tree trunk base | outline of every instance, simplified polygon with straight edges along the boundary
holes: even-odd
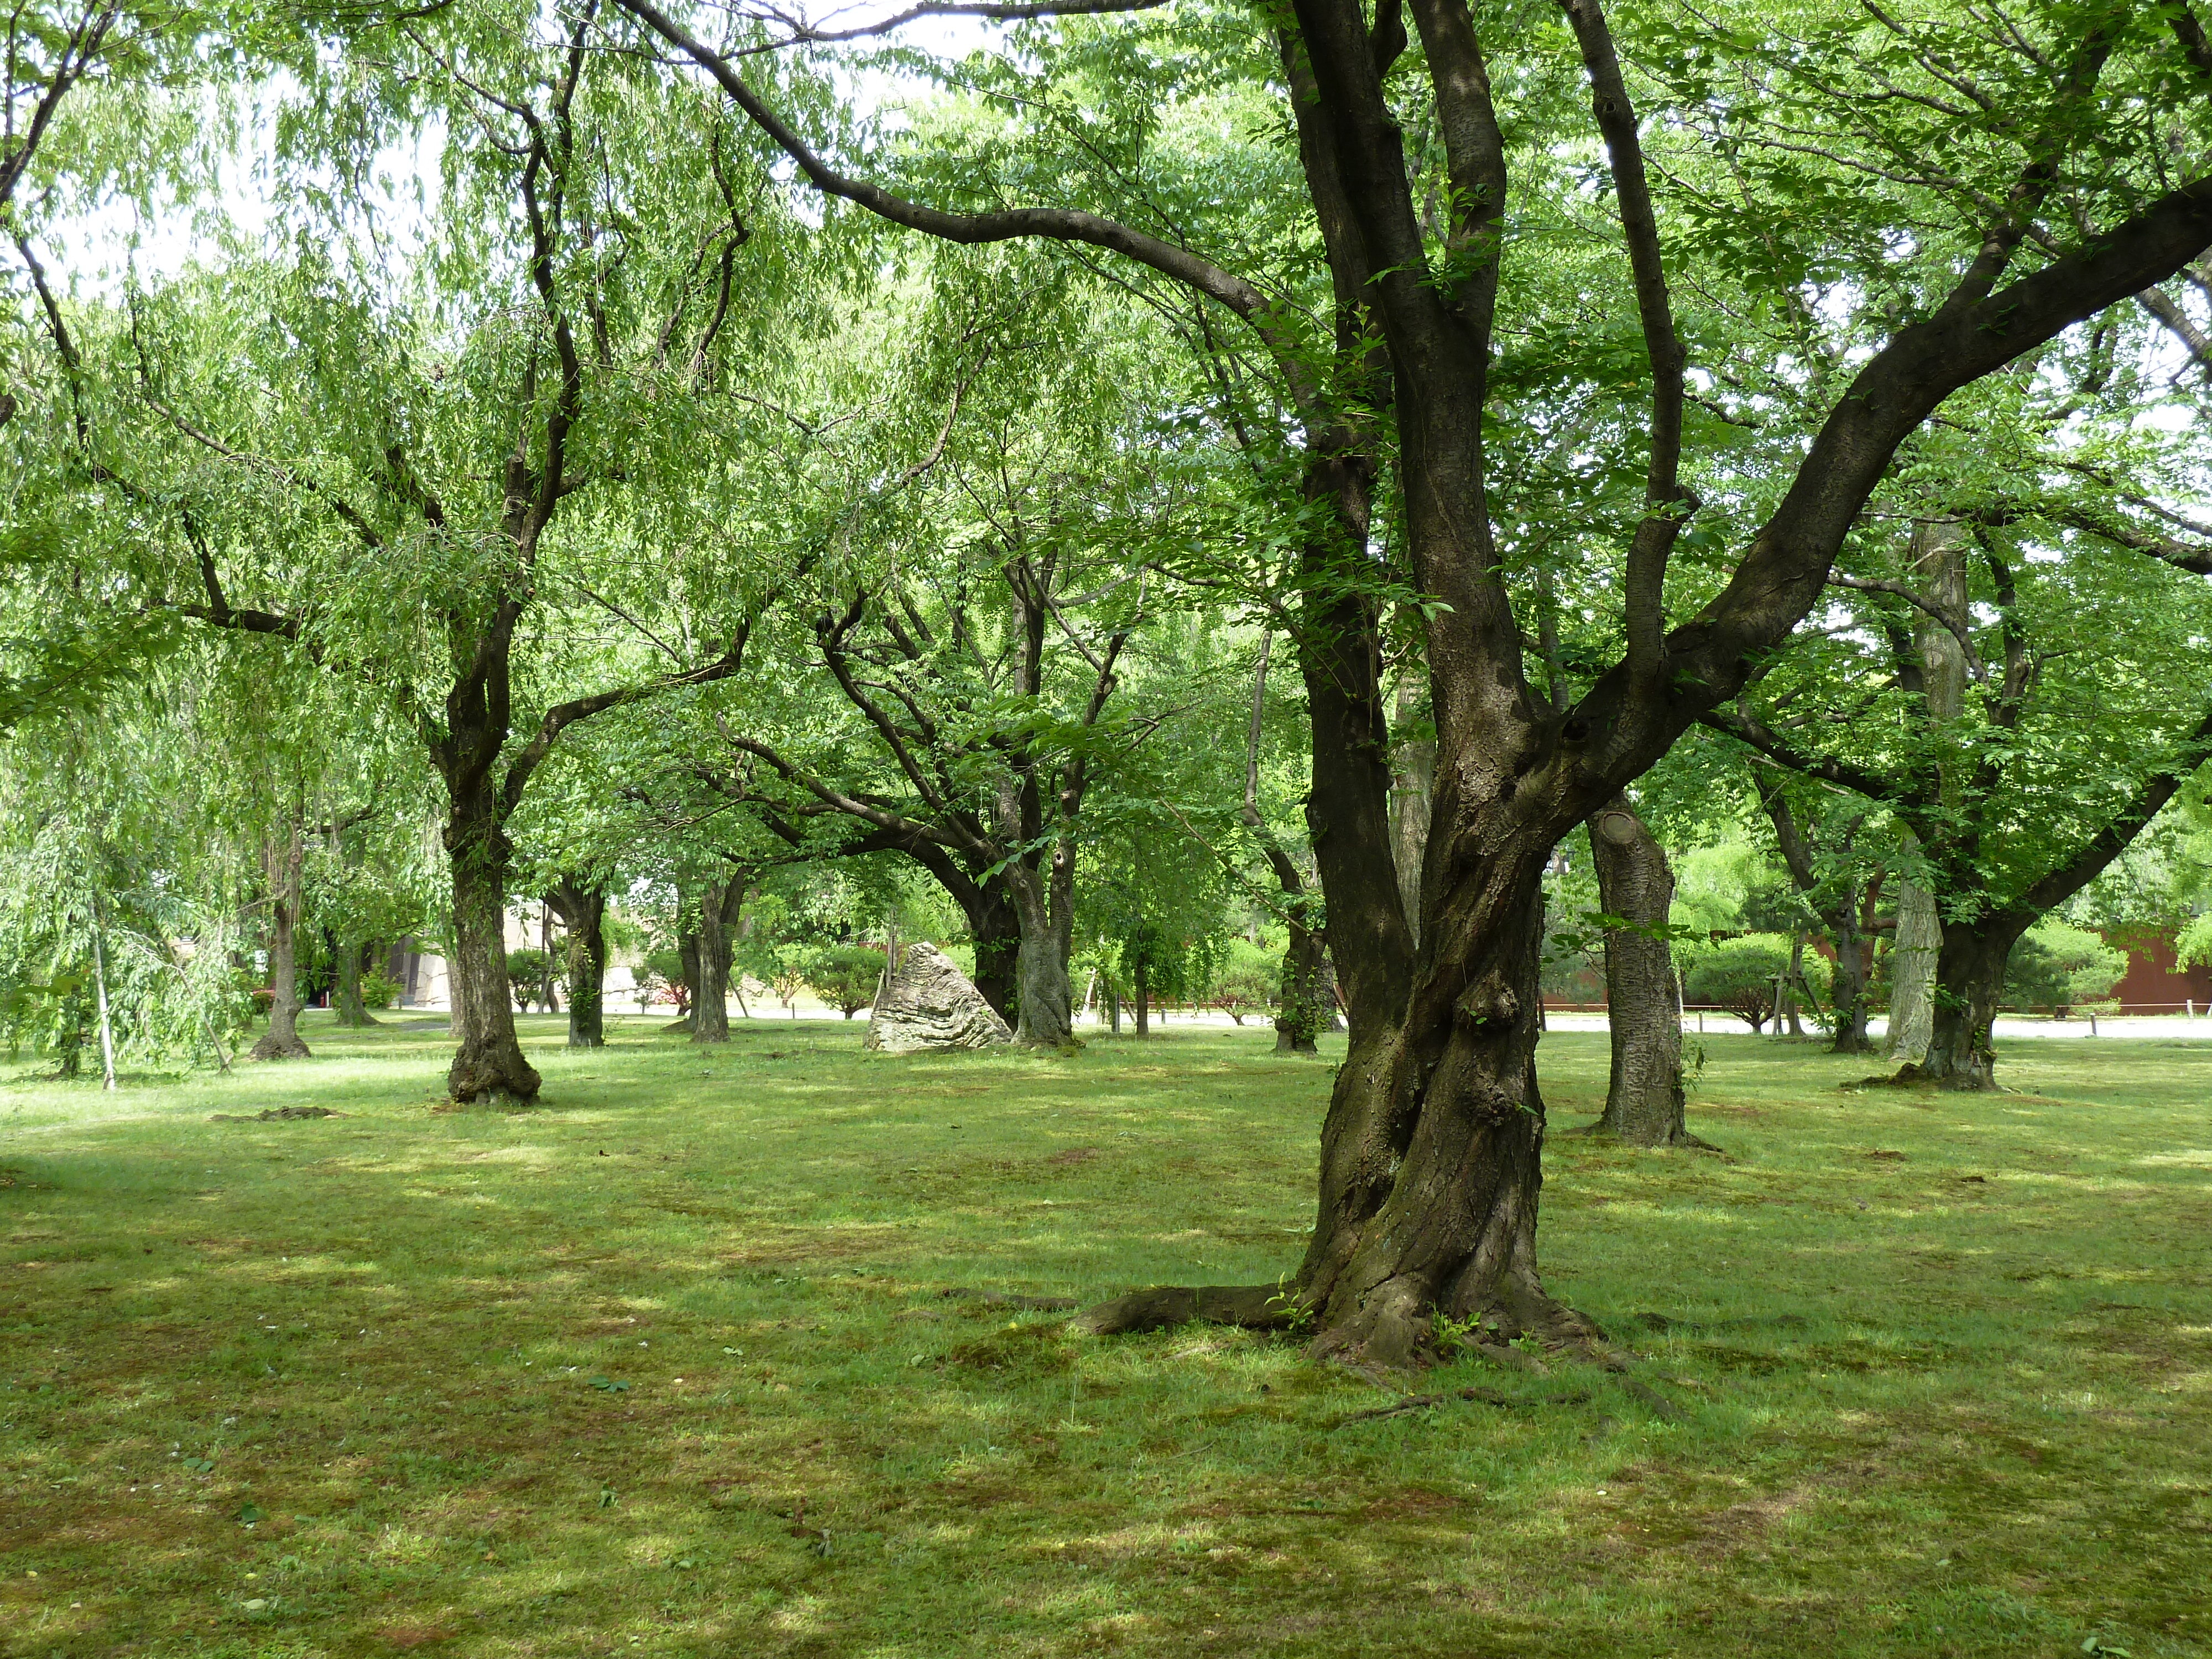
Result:
[[[663,1034],[677,1032],[690,1033],[696,1030],[692,1017],[687,1014],[678,1018],[662,1028]]]
[[[604,1034],[586,1034],[571,1030],[568,1038],[568,1046],[573,1048],[591,1048],[606,1046]]]
[[[1953,1091],[2000,1091],[1991,1069],[1979,1065],[1963,1069],[1940,1071],[1932,1069],[1925,1062],[1905,1064],[1893,1077],[1868,1079],[1869,1083],[1881,1083],[1899,1087],[1926,1086]]]
[[[1851,1034],[1839,1031],[1832,1040],[1827,1052],[1833,1054],[1850,1054],[1875,1053],[1875,1044],[1863,1034]]]
[[[1301,1036],[1293,1033],[1283,1031],[1279,1029],[1273,1051],[1278,1054],[1291,1054],[1313,1055],[1318,1054],[1317,1043],[1310,1034]]]
[[[341,1029],[362,1029],[378,1026],[383,1023],[365,1010],[357,1015],[352,1015],[342,1010],[339,1013],[336,1023]]]
[[[1658,1138],[1645,1139],[1622,1133],[1607,1125],[1602,1118],[1597,1121],[1565,1133],[1641,1150],[1660,1150],[1678,1149],[1718,1152],[1723,1150],[1679,1125]]]
[[[1071,1032],[1054,1037],[1034,1034],[1024,1035],[1018,1032],[1014,1039],[1014,1046],[1038,1052],[1070,1055],[1081,1052],[1086,1046],[1084,1040]]]
[[[465,1042],[454,1057],[448,1076],[448,1094],[455,1102],[496,1105],[534,1103],[542,1085],[542,1079],[515,1045],[480,1044],[472,1040]]]
[[[246,1056],[252,1061],[313,1058],[308,1046],[295,1034],[283,1037],[272,1031],[264,1034]]]
[[[1261,1330],[1294,1331],[1310,1326],[1314,1310],[1295,1286],[1285,1283],[1235,1286],[1152,1286],[1097,1304],[1070,1321],[1071,1330],[1094,1335],[1128,1334],[1196,1322]],[[1438,1334],[1434,1305],[1403,1283],[1376,1287],[1345,1324],[1315,1335],[1307,1350],[1310,1360],[1341,1362],[1362,1371],[1401,1370],[1437,1362],[1461,1343]],[[1474,1334],[1465,1343],[1491,1353],[1519,1337],[1534,1337],[1548,1348],[1571,1351],[1609,1364],[1614,1357],[1601,1329],[1587,1316],[1515,1275],[1504,1276],[1493,1300],[1468,1322]]]

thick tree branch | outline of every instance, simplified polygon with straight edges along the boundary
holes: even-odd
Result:
[[[728,58],[703,44],[650,0],[615,0],[707,72],[821,192],[849,201],[892,222],[952,242],[970,246],[1030,238],[1084,243],[1121,253],[1219,301],[1254,328],[1273,356],[1302,411],[1318,408],[1317,388],[1292,337],[1285,307],[1252,284],[1183,248],[1099,216],[1073,210],[1025,207],[975,215],[953,213],[916,203],[864,180],[850,178],[830,167],[744,80]]]
[[[1595,118],[1606,143],[1652,379],[1652,400],[1645,514],[1635,532],[1627,556],[1623,595],[1627,635],[1627,669],[1632,678],[1647,683],[1659,672],[1664,645],[1666,571],[1671,551],[1692,505],[1679,483],[1686,357],[1676,329],[1638,125],[1600,0],[1559,0],[1578,42],[1590,83]]]

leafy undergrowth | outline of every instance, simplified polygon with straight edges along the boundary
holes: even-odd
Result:
[[[1542,1232],[1550,1284],[1643,1355],[1636,1376],[1675,1410],[1571,1364],[1541,1376],[1455,1364],[1413,1385],[1477,1397],[1354,1422],[1392,1397],[1274,1339],[1200,1329],[1105,1341],[1063,1337],[1055,1315],[981,1294],[1098,1297],[1142,1282],[1261,1280],[1293,1267],[1304,1238],[1327,1065],[1274,1058],[1259,1029],[1097,1042],[1078,1057],[868,1058],[846,1024],[744,1024],[726,1049],[705,1052],[630,1020],[604,1052],[568,1052],[550,1020],[526,1022],[548,1086],[538,1111],[441,1110],[442,1038],[394,1027],[353,1038],[310,1023],[317,1060],[120,1091],[14,1078],[0,1107],[0,1650],[12,1655],[384,1655],[1259,1656],[2197,1655],[2212,1647],[2211,1046],[2037,1042],[2006,1056],[2011,1094],[1973,1099],[1837,1087],[1873,1068],[1796,1046],[1718,1037],[1692,1121],[1725,1154],[1631,1153],[1555,1133]],[[1604,1037],[1558,1033],[1541,1051],[1556,1127],[1581,1123],[1602,1094]],[[258,1110],[310,1104],[342,1115],[261,1121]]]

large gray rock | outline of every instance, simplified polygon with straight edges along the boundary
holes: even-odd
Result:
[[[978,1049],[1012,1042],[1010,1029],[951,959],[931,944],[918,942],[903,947],[899,965],[875,1001],[863,1047],[892,1054],[933,1050]]]

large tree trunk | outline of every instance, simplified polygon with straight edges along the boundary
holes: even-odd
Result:
[[[446,835],[453,887],[454,951],[448,969],[456,1033],[461,1039],[448,1075],[448,1091],[455,1101],[532,1101],[543,1081],[522,1054],[517,1036],[504,943],[506,880],[512,847],[500,824],[487,786],[479,795],[458,797],[452,803]]]
[[[1887,1036],[1888,1057],[1912,1066],[1924,1056],[1933,1035],[1935,1012],[1933,994],[1942,931],[1933,894],[1915,881],[1900,881],[1897,920],[1890,957],[1891,989]]]
[[[596,878],[570,873],[548,896],[548,902],[559,913],[567,933],[568,977],[570,994],[568,1042],[573,1048],[604,1046],[604,986],[608,952],[603,927],[608,895]]]
[[[703,1043],[726,1042],[729,1039],[727,1002],[730,974],[735,952],[733,932],[745,893],[746,883],[743,877],[726,882],[708,882],[701,903],[701,925],[697,937],[698,992],[692,1010],[692,1042]]]
[[[1017,953],[1018,1005],[1017,1042],[1025,1046],[1063,1049],[1079,1046],[1072,1024],[1073,1000],[1069,967],[1072,943],[1072,905],[1054,905],[1045,873],[1032,866],[1018,866],[1009,870],[1010,886],[1020,930]],[[1059,886],[1056,871],[1050,884]]]
[[[380,1024],[366,1007],[362,990],[365,948],[357,939],[340,938],[334,945],[334,1003],[337,1024],[343,1028],[360,1029]]]
[[[2014,919],[1984,918],[1977,922],[1945,922],[1939,952],[1931,1036],[1923,1060],[1899,1072],[1899,1081],[1931,1081],[1954,1090],[1995,1089],[1993,1026],[2010,951],[2027,924]]]
[[[978,902],[966,910],[975,966],[973,983],[992,1008],[1012,1024],[1018,1017],[1016,1000],[1021,933],[1018,917],[1002,879],[995,878],[978,888]]]
[[[1431,1350],[1435,1313],[1476,1324],[1495,1339],[1528,1334],[1553,1340],[1590,1336],[1593,1328],[1546,1294],[1537,1271],[1534,1243],[1545,1115],[1534,1072],[1543,870],[1552,843],[1531,836],[1503,858],[1468,860],[1465,872],[1429,910],[1431,930],[1402,1035],[1364,1044],[1357,1030],[1323,1137],[1322,1190],[1315,1234],[1298,1281],[1319,1327],[1316,1352],[1387,1366],[1407,1364]],[[1451,789],[1445,785],[1438,818],[1448,823]]]
[[[1667,933],[1674,883],[1664,851],[1624,796],[1616,798],[1589,820],[1601,910],[1652,931],[1607,930],[1604,948],[1611,1062],[1608,1094],[1595,1132],[1642,1146],[1704,1145],[1686,1130],[1679,993]]]
[[[270,841],[265,848],[264,862],[270,892],[270,965],[272,989],[269,1029],[254,1045],[248,1057],[258,1060],[309,1057],[310,1051],[298,1034],[295,1024],[302,1006],[298,988],[297,934],[303,906],[302,886],[304,853],[301,823],[295,813],[284,834]]]

